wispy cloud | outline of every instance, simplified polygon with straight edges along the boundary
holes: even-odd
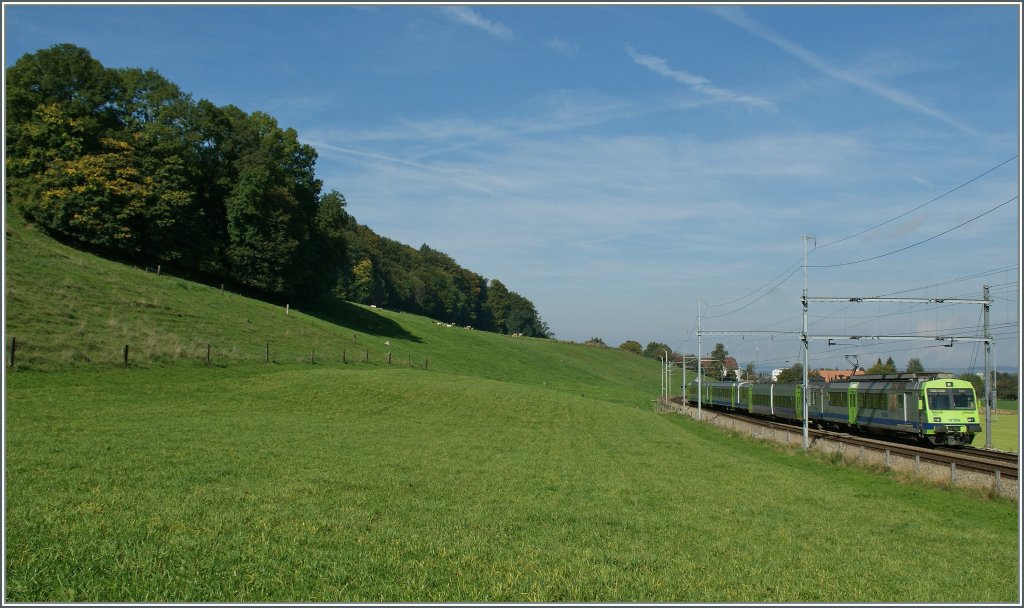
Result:
[[[694,91],[718,101],[738,103],[744,105],[773,111],[776,107],[771,102],[764,99],[739,93],[713,85],[708,79],[680,69],[672,68],[665,59],[655,56],[642,54],[632,47],[627,45],[626,50],[635,63],[690,87]]]
[[[814,53],[781,36],[769,28],[749,17],[741,7],[720,6],[708,9],[716,15],[751,34],[777,46],[822,74],[860,88],[907,109],[944,122],[967,134],[975,134],[974,130],[941,111],[930,106],[906,93],[836,66]]]
[[[579,47],[574,43],[558,38],[554,38],[545,42],[546,47],[554,51],[567,57],[575,57],[579,52]]]
[[[469,7],[461,6],[443,7],[443,9],[446,14],[458,22],[483,30],[487,33],[504,40],[511,40],[514,36],[512,30],[503,24],[486,19]]]
[[[382,163],[386,165],[409,167],[421,173],[440,175],[445,180],[467,190],[471,190],[493,196],[495,192],[480,183],[482,181],[480,173],[469,168],[452,168],[407,160],[393,156],[372,151],[360,150],[339,146],[319,141],[311,142],[311,144],[318,149],[336,153],[345,156],[368,160],[378,165]],[[409,181],[413,181],[410,176]]]
[[[513,138],[559,133],[635,117],[651,110],[649,106],[638,104],[590,91],[559,90],[546,93],[533,99],[521,117],[483,121],[466,118],[451,117],[422,120],[397,119],[392,125],[362,130],[348,130],[332,128],[316,130],[312,136],[322,142],[343,141],[363,147],[392,146],[397,145],[413,151],[417,160],[439,156],[462,149],[490,145]]]
[[[783,226],[805,215],[798,207],[791,210],[767,192],[758,198],[737,194],[736,185],[786,182],[815,190],[822,182],[836,188],[838,174],[864,161],[863,143],[843,135],[759,136],[721,142],[689,136],[646,136],[561,132],[555,138],[546,132],[525,133],[510,126],[463,120],[449,126],[451,137],[472,137],[470,145],[448,147],[446,153],[424,163],[425,150],[447,142],[381,139],[359,141],[325,132],[313,144],[325,156],[344,161],[333,165],[337,174],[324,181],[342,183],[351,205],[368,205],[355,213],[360,219],[385,228],[395,238],[410,240],[427,233],[457,253],[494,252],[487,264],[518,277],[521,271],[507,268],[506,256],[548,255],[551,247],[600,250],[602,260],[615,254],[608,243],[641,243],[678,253],[672,233],[691,220],[710,231],[736,230],[735,218],[760,217],[759,226],[776,222]],[[428,133],[444,127],[433,121],[419,125],[404,120],[400,127],[415,133]],[[500,237],[492,231],[471,229],[475,226],[503,226]],[[471,234],[479,234],[481,242],[471,242]]]

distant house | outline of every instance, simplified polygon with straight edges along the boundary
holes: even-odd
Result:
[[[854,372],[847,370],[831,370],[821,369],[816,371],[825,382],[832,382],[836,380],[844,380],[849,378],[853,375],[863,375],[865,374],[864,370],[859,369]]]
[[[727,370],[734,370],[738,369],[738,364],[735,358],[726,356],[723,360],[724,365]],[[701,360],[701,365],[703,368],[707,368],[711,366],[715,361],[712,357],[703,357]]]
[[[850,370],[814,370],[814,372],[819,374],[824,382],[830,382],[847,379],[852,375],[863,375],[865,374],[864,370],[859,369],[855,372],[851,372]],[[774,369],[771,374],[772,382],[776,382],[779,376],[785,369]]]
[[[726,372],[738,370],[738,364],[735,358],[726,356],[723,360],[724,368]],[[710,357],[703,357],[701,360],[701,365],[702,369],[706,370],[712,366],[716,361]]]

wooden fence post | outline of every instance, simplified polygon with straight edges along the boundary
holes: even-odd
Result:
[[[390,350],[389,350],[387,354],[387,362],[390,366],[391,362],[392,354]]]
[[[208,342],[207,348],[206,359],[206,365],[210,365],[211,353],[211,346]]]
[[[344,348],[343,351],[343,356],[342,358],[343,364],[347,364],[347,352]]]
[[[266,345],[266,362],[269,363],[270,361],[270,345],[268,342]]]
[[[16,341],[16,337],[12,337],[11,348],[10,362],[9,367],[13,368],[15,364]]]
[[[123,357],[124,365],[126,368],[128,366],[129,358],[129,346],[126,344],[124,347],[123,353]]]

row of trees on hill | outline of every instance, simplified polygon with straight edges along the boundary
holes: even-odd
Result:
[[[273,117],[261,112],[247,113],[232,105],[219,107],[204,99],[196,101],[154,70],[106,68],[86,50],[66,43],[23,56],[6,71],[6,195],[22,215],[53,235],[108,255],[173,268],[199,278],[216,278],[262,295],[307,304],[331,294],[362,303],[392,307],[484,329],[547,337],[550,333],[529,300],[456,264],[447,255],[424,246],[418,250],[378,236],[347,214],[345,198],[337,191],[324,192],[315,174],[316,150],[299,141],[295,129],[281,128]]]
[[[334,291],[335,296],[348,300],[412,312],[458,324],[508,334],[516,333],[536,337],[551,337],[551,332],[531,301],[508,288],[498,279],[487,280],[480,275],[461,267],[448,255],[424,245],[417,249],[377,234],[352,219],[345,233],[351,263],[346,265],[339,275]]]
[[[638,341],[632,340],[628,340],[617,346],[618,349],[648,358],[657,359],[664,358],[667,352],[669,360],[678,363],[684,361],[684,356],[667,345],[667,344],[655,341],[648,342],[646,347],[642,346]],[[594,338],[590,341],[600,341],[602,345],[605,343],[598,338]],[[692,359],[693,355],[686,356]]]
[[[683,354],[676,351],[664,343],[655,341],[649,342],[645,348],[638,342],[634,340],[627,340],[618,346],[619,349],[652,359],[660,359],[665,357],[666,353],[669,360],[679,365],[685,365],[686,369],[697,371],[697,357],[693,354]],[[726,359],[729,354],[724,344],[718,342],[710,354],[706,357],[701,370],[706,376],[715,378],[730,377],[735,379],[735,370],[726,370]],[[747,365],[746,373],[753,375],[753,363]]]

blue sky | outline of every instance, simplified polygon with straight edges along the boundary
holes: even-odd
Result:
[[[500,5],[308,6],[7,5],[3,6],[5,66],[27,53],[64,41],[86,47],[104,66],[153,68],[197,98],[270,114],[319,151],[317,171],[326,188],[343,192],[355,217],[381,234],[418,247],[423,242],[531,299],[559,339],[582,341],[597,335],[613,347],[628,339],[666,342],[678,350],[695,353],[698,300],[705,303],[703,331],[751,331],[746,336],[703,336],[705,353],[720,340],[739,361],[768,369],[799,360],[799,340],[754,331],[800,331],[803,235],[811,235],[808,276],[810,296],[980,297],[983,283],[993,286],[997,365],[1019,362],[1020,14],[1019,5],[541,6]],[[812,303],[811,335],[980,335],[980,306]],[[900,367],[915,356],[931,368],[982,367],[976,343],[845,341],[833,346],[812,340],[811,367],[849,367],[842,355],[859,354],[863,365],[891,355]]]

